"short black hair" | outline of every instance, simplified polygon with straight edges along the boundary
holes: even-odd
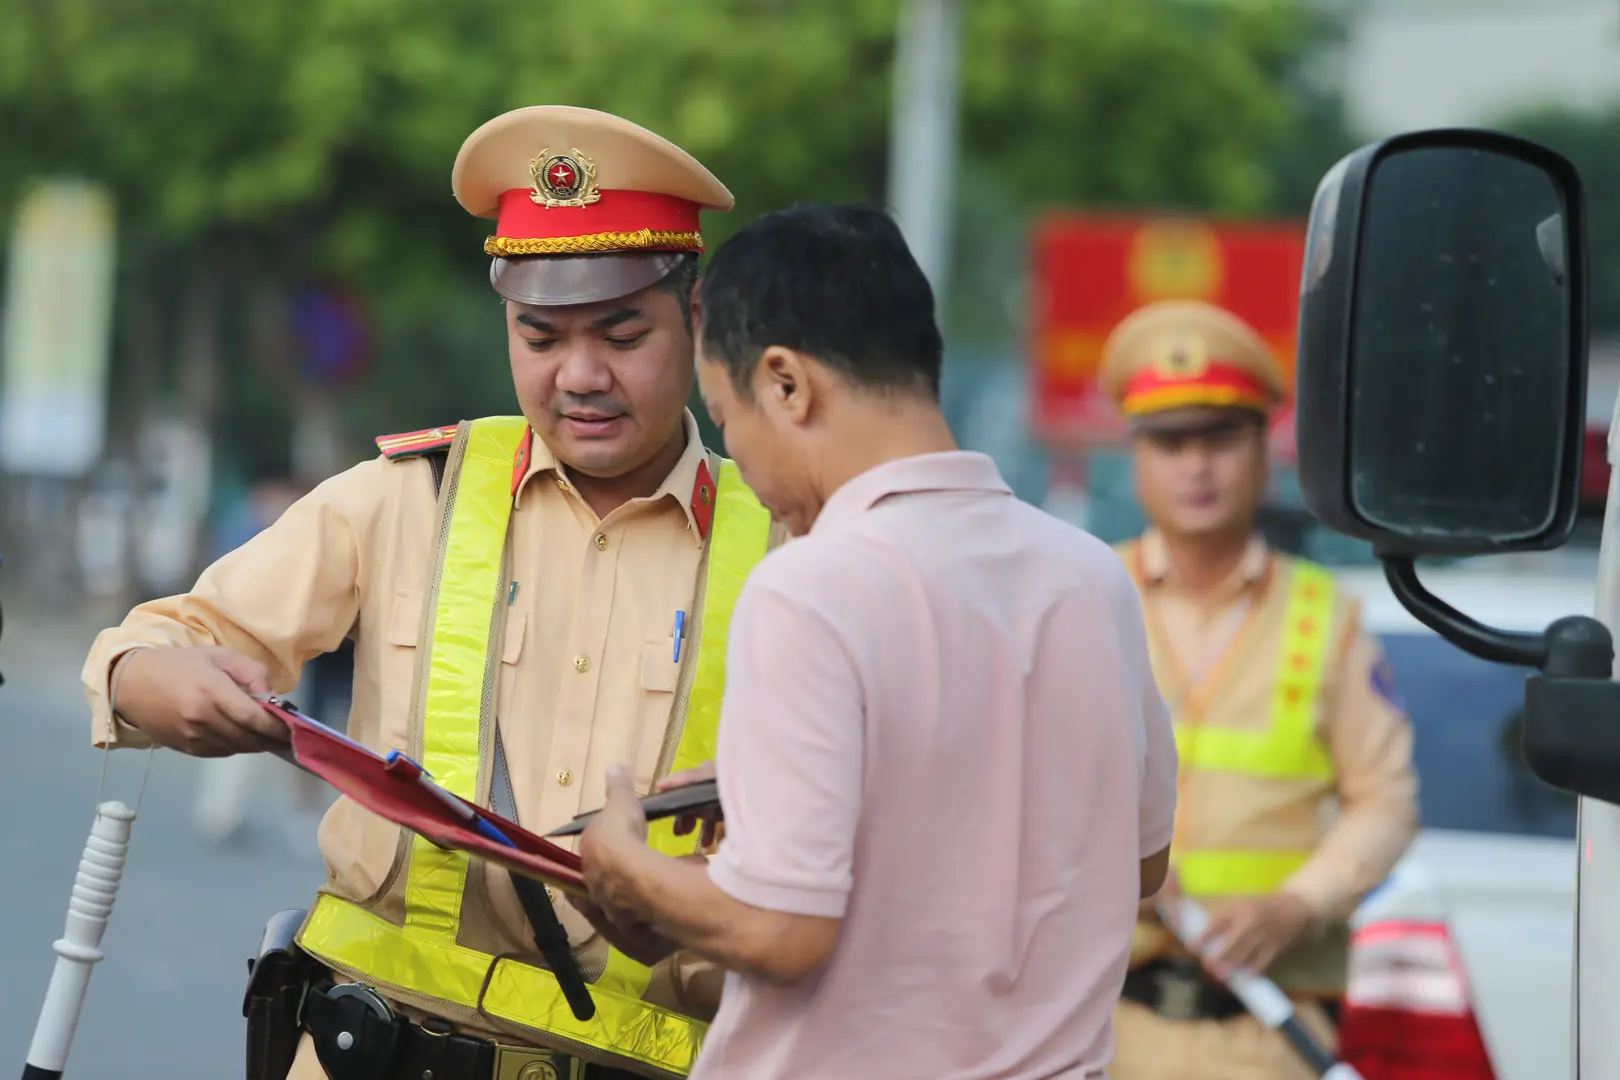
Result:
[[[692,330],[691,300],[698,277],[698,259],[696,254],[687,252],[680,255],[676,264],[659,283],[659,287],[673,295],[680,306],[684,322],[688,331]]]
[[[747,401],[754,369],[766,347],[779,345],[808,355],[835,370],[860,389],[920,393],[938,399],[943,342],[935,317],[933,291],[892,218],[873,207],[802,204],[763,216],[738,231],[714,253],[704,274],[701,298],[704,355],[724,363],[736,392]]]

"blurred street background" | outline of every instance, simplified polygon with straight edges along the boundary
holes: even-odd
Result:
[[[462,139],[486,119],[521,104],[566,103],[611,110],[665,135],[703,161],[737,196],[736,212],[704,219],[710,250],[756,214],[800,200],[871,201],[892,207],[934,282],[947,338],[946,406],[962,443],[993,455],[1021,497],[1114,540],[1140,528],[1118,430],[1090,384],[1103,336],[1132,306],[1175,294],[1224,302],[1256,324],[1291,368],[1303,226],[1319,176],[1366,140],[1427,126],[1494,126],[1543,140],[1573,158],[1589,184],[1593,332],[1588,489],[1597,515],[1608,480],[1600,449],[1620,380],[1620,96],[1620,5],[1608,0],[599,0],[570,5],[494,0],[0,0],[0,575],[0,763],[0,1070],[20,1066],[48,977],[103,758],[91,748],[78,668],[94,634],[143,599],[184,590],[202,567],[267,524],[301,491],[374,453],[373,436],[516,410],[483,242],[492,224],[467,217],[450,195],[449,170]],[[327,797],[277,762],[204,763],[156,754],[123,885],[69,1070],[198,1079],[240,1074],[244,965],[270,913],[307,904],[322,878],[313,829]],[[1569,842],[1573,808],[1527,776],[1512,737],[1516,679],[1426,639],[1402,650],[1392,629],[1386,643],[1417,722],[1427,825],[1496,837]],[[1374,565],[1363,546],[1324,532],[1303,512],[1293,478],[1291,418],[1276,430],[1276,488],[1267,527],[1276,544],[1349,571]],[[1531,570],[1590,591],[1594,516],[1568,553],[1492,569],[1491,582]],[[146,756],[120,752],[110,765],[109,794],[132,801]],[[342,721],[341,691],[323,709]]]

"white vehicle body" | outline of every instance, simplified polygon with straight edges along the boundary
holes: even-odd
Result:
[[[1426,825],[1384,885],[1367,898],[1352,922],[1360,932],[1355,945],[1347,1010],[1358,1001],[1473,1019],[1489,1059],[1489,1073],[1480,1070],[1479,1080],[1562,1080],[1571,1076],[1572,1014],[1578,852],[1571,805],[1554,822],[1542,825],[1543,835]],[[1488,780],[1459,760],[1456,774],[1445,774],[1447,739],[1478,737],[1478,747],[1497,754],[1502,720],[1515,702],[1506,700],[1530,672],[1477,661],[1444,642],[1400,605],[1379,569],[1338,570],[1340,584],[1363,600],[1363,625],[1384,643],[1413,716],[1419,752],[1419,780],[1427,792],[1439,783],[1484,785],[1480,805],[1493,800]],[[1544,567],[1571,559],[1554,554],[1535,571],[1479,559],[1480,568],[1418,570],[1430,591],[1479,621],[1499,629],[1538,632],[1560,617],[1594,611],[1594,561],[1577,556],[1562,574]],[[1492,701],[1507,707],[1478,716],[1457,682],[1453,664],[1495,681]],[[1426,704],[1411,701],[1412,662],[1401,670],[1402,652],[1429,651],[1436,681]],[[1419,944],[1420,931],[1449,944],[1450,966]],[[1365,942],[1384,931],[1406,945],[1382,956]],[[1457,695],[1460,713],[1434,695]]]

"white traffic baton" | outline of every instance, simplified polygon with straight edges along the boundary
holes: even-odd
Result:
[[[106,775],[106,753],[104,749],[101,782],[98,786],[96,815],[81,856],[70,897],[63,936],[52,944],[57,958],[25,1062],[22,1080],[58,1080],[62,1077],[81,1013],[93,966],[104,957],[99,945],[112,911],[123,876],[131,831],[146,786],[145,774],[133,809],[121,801],[101,799]],[[147,775],[151,760],[151,751],[147,754]]]
[[[1257,1020],[1283,1037],[1312,1070],[1324,1080],[1365,1080],[1356,1069],[1340,1060],[1318,1042],[1299,1020],[1292,1001],[1275,982],[1263,976],[1247,972],[1236,971],[1221,981]],[[1211,921],[1206,911],[1193,900],[1182,898],[1172,911],[1168,902],[1161,899],[1156,905],[1162,921],[1190,952]]]

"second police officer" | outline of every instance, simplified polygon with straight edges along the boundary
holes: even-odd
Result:
[[[1409,725],[1380,649],[1361,625],[1359,606],[1322,567],[1268,547],[1255,523],[1268,480],[1267,428],[1286,388],[1266,341],[1233,313],[1202,302],[1177,300],[1150,304],[1122,320],[1105,344],[1100,383],[1126,416],[1131,436],[1136,492],[1151,527],[1119,548],[1141,591],[1156,679],[1173,713],[1180,759],[1177,812],[1167,896],[1190,896],[1209,908],[1212,924],[1205,941],[1222,940],[1213,972],[1240,967],[1266,973],[1295,998],[1302,1022],[1330,1046],[1347,975],[1349,918],[1364,897],[1386,877],[1413,837],[1418,817]],[[1277,1080],[1314,1075],[1279,1036],[1257,1020],[1159,924],[1151,903],[1144,905],[1116,1025],[1115,1080]]]

